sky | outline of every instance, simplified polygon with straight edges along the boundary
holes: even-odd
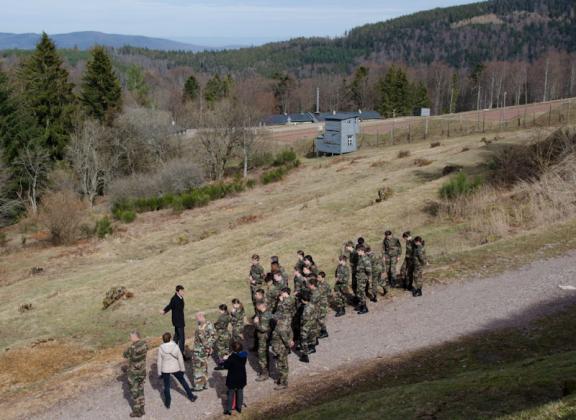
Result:
[[[364,0],[360,1],[340,0],[270,0],[60,0],[0,0],[0,32],[24,33],[45,31],[49,34],[65,33],[79,31],[98,31],[110,33],[140,35],[173,39],[190,42],[205,40],[204,46],[209,43],[246,44],[286,39],[301,36],[339,36],[349,29],[363,24],[381,21],[422,10],[473,2],[469,0],[412,0],[408,1],[390,0]]]

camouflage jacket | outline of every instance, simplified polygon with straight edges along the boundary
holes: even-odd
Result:
[[[287,287],[288,285],[288,275],[286,271],[283,266],[279,266],[279,269],[281,273],[282,279],[281,288]]]
[[[315,309],[315,310],[319,310],[321,305],[322,297],[319,289],[318,288],[314,290],[310,289],[309,289],[311,293],[311,302],[310,302]]]
[[[383,253],[386,258],[396,258],[400,256],[402,252],[402,248],[401,243],[399,239],[393,236],[388,236],[383,241]]]
[[[407,261],[411,261],[413,257],[414,249],[414,244],[412,240],[407,240],[405,245],[406,253],[405,257]]]
[[[286,349],[290,349],[293,338],[293,332],[290,320],[282,319],[284,320],[279,320],[272,334],[271,343],[272,349],[275,354],[279,354],[283,353]]]
[[[320,305],[326,308],[328,307],[329,303],[329,299],[332,293],[332,290],[329,284],[325,281],[321,282],[319,282],[318,289],[320,296]]]
[[[358,262],[356,269],[356,273],[357,277],[362,276],[370,277],[372,271],[370,258],[366,255],[359,257]]]
[[[250,269],[250,275],[257,286],[260,286],[264,284],[265,276],[265,272],[263,268],[260,264],[255,264],[257,265],[252,265]]]
[[[209,354],[216,339],[216,334],[215,329],[212,323],[208,321],[203,325],[197,325],[195,332],[193,348],[193,352],[199,354],[206,356]]]
[[[336,278],[336,284],[342,285],[346,285],[346,287],[349,283],[350,275],[350,267],[347,265],[341,265],[339,264],[336,270],[335,276]]]
[[[303,269],[305,265],[303,260],[299,259],[298,259],[296,263],[294,268],[299,271],[302,272]]]
[[[289,296],[283,300],[280,300],[278,303],[275,314],[275,318],[277,321],[281,319],[286,319],[291,320],[294,315],[296,311],[296,304],[294,296]]]
[[[256,331],[259,333],[269,333],[271,328],[271,321],[273,317],[270,311],[266,309],[266,311],[257,315],[259,322],[255,324]]]
[[[217,333],[226,332],[228,331],[228,326],[231,322],[232,320],[230,314],[227,312],[220,314],[220,315],[217,320],[214,324],[214,327]]]
[[[130,347],[122,354],[124,358],[128,359],[128,374],[132,376],[146,376],[146,358],[148,347],[144,340],[139,340],[139,341],[132,343]]]
[[[244,324],[245,310],[241,307],[236,310],[233,310],[230,312],[231,320],[232,325],[236,328],[242,328]]]
[[[285,287],[280,283],[275,282],[277,281],[273,281],[271,285],[269,287],[267,295],[267,304],[269,309],[271,310],[275,309],[278,302],[278,297],[280,296],[282,288]]]
[[[316,265],[311,265],[310,268],[311,273],[312,273],[316,276],[318,276],[320,271]]]
[[[306,287],[306,279],[303,275],[299,275],[294,277],[294,291],[297,295],[298,294]]]
[[[382,258],[374,253],[373,253],[368,257],[370,257],[371,267],[371,271],[374,272],[382,272],[383,270],[383,262]]]
[[[422,268],[425,264],[426,266],[427,260],[425,250],[423,246],[421,245],[415,245],[414,247],[412,259],[412,263],[415,269],[417,269]]]

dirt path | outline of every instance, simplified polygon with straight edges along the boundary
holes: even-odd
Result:
[[[534,263],[519,270],[490,278],[470,280],[446,286],[427,287],[422,298],[415,299],[409,296],[384,300],[370,306],[369,315],[359,316],[352,312],[341,318],[329,320],[330,337],[323,340],[318,352],[311,356],[311,363],[307,365],[299,362],[294,354],[290,356],[290,378],[303,378],[313,376],[351,362],[359,363],[365,360],[396,355],[448,341],[473,332],[521,324],[549,312],[561,309],[561,305],[543,305],[553,300],[576,304],[576,292],[561,290],[558,285],[576,285],[576,251],[562,257]],[[155,360],[150,360],[153,370],[146,384],[146,419],[165,419],[204,418],[221,414],[225,375],[211,369],[210,389],[198,394],[199,398],[194,404],[187,401],[179,388],[173,389],[172,407],[169,411],[164,408],[160,397],[161,387],[155,373]],[[121,376],[120,377],[107,386],[56,407],[34,418],[41,419],[127,419],[130,410]],[[245,391],[247,405],[252,405],[274,393],[272,380],[262,383],[254,382],[255,372],[253,368],[248,368],[248,385]],[[255,366],[253,358],[250,363]]]

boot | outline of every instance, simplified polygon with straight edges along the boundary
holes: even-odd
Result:
[[[326,329],[324,328],[322,328],[320,334],[319,338],[321,339],[323,338],[327,338],[329,335]]]
[[[131,412],[129,416],[133,418],[137,417],[141,417],[144,416],[145,413],[143,412]]]
[[[308,354],[311,354],[316,353],[316,346],[314,345],[310,345],[309,348]]]
[[[339,309],[338,309],[335,315],[335,317],[337,317],[344,316],[345,314],[345,309],[343,308]]]
[[[379,300],[377,300],[377,296],[375,295],[373,296],[371,296],[370,299],[371,302],[375,303]]]
[[[256,381],[261,382],[265,381],[269,379],[269,376],[268,371],[264,370],[266,371],[262,371],[255,380]]]
[[[422,289],[420,288],[418,289],[417,290],[417,296],[420,296],[418,297],[422,296]]]
[[[223,363],[220,363],[213,369],[217,371],[224,370],[224,366]]]
[[[309,358],[307,354],[303,354],[300,358],[299,360],[304,363],[309,363]]]
[[[357,312],[357,314],[364,314],[368,313],[368,309],[366,305],[365,304],[360,307],[360,308]]]
[[[418,295],[418,289],[414,289],[413,287],[412,291],[412,295],[413,297],[417,297]]]

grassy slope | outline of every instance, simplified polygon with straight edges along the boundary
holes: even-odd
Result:
[[[527,241],[506,240],[480,246],[463,235],[459,227],[433,224],[422,210],[425,200],[436,198],[438,188],[446,179],[440,177],[441,168],[448,163],[464,165],[470,172],[482,172],[482,164],[502,142],[523,142],[533,134],[529,131],[502,134],[503,139],[487,147],[480,141],[481,135],[443,140],[441,147],[432,148],[426,143],[362,150],[350,156],[303,161],[303,166],[282,182],[213,203],[207,207],[175,215],[168,211],[141,215],[137,221],[105,241],[95,241],[69,248],[30,248],[0,257],[0,348],[26,346],[38,339],[54,338],[69,351],[79,350],[92,365],[99,365],[103,353],[93,351],[124,343],[128,329],[138,328],[147,336],[156,336],[170,327],[170,320],[157,312],[168,300],[175,284],[183,283],[188,291],[187,313],[190,320],[197,309],[209,309],[234,297],[249,301],[246,279],[250,254],[257,252],[265,258],[277,253],[288,269],[294,263],[296,250],[302,248],[314,255],[320,267],[329,273],[335,268],[338,251],[343,241],[363,235],[373,244],[378,244],[386,227],[398,232],[409,228],[427,239],[428,252],[434,262],[427,277],[440,281],[464,275],[489,273],[523,263],[533,258],[557,254],[576,247],[576,222],[528,234]],[[134,298],[106,311],[101,311],[101,302],[107,288],[123,284],[135,293]],[[0,390],[24,391],[27,384],[17,381],[15,372],[0,376]],[[373,204],[378,187],[389,184],[397,192],[390,200],[380,204]],[[71,368],[39,353],[37,368],[49,365],[52,373]],[[16,366],[9,352],[0,357],[0,367]],[[239,225],[236,220],[248,215],[258,215],[257,222]],[[16,309],[24,302],[35,305],[32,311],[22,314]],[[413,163],[418,157],[433,160],[430,166],[418,167]],[[35,266],[45,267],[45,273],[31,277],[28,270]],[[400,149],[411,150],[411,157],[398,160],[397,155]],[[181,236],[190,238],[189,244],[178,245]],[[26,352],[26,359],[30,365],[34,352]],[[12,234],[13,243],[18,241],[18,235]],[[462,153],[464,145],[471,150]]]
[[[468,337],[410,355],[401,361],[377,363],[362,372],[363,381],[337,395],[320,394],[325,403],[305,408],[300,405],[300,411],[288,417],[292,419],[318,419],[322,418],[341,419],[357,418],[372,419],[403,419],[414,418],[445,419],[464,418],[469,419],[502,417],[508,419],[559,418],[576,418],[576,336],[570,326],[576,322],[576,307],[572,307],[564,312],[537,322],[524,330],[508,330]],[[294,407],[283,407],[285,413],[294,412]],[[262,418],[273,413],[266,412],[254,417]]]

